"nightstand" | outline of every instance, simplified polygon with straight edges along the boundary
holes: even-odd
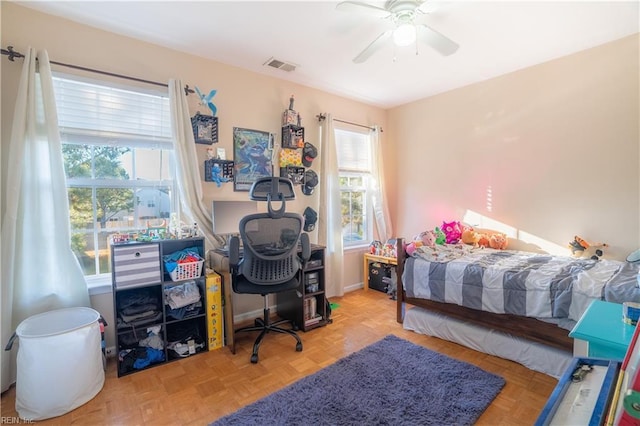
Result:
[[[624,357],[632,338],[636,326],[628,324],[623,321],[623,305],[599,300],[594,300],[568,335],[574,339],[574,357],[584,357],[622,360]]]

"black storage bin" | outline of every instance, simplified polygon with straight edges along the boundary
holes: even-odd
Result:
[[[386,277],[390,278],[392,275],[392,270],[393,266],[377,262],[373,262],[369,264],[369,288],[377,290],[386,293],[387,291],[387,285],[384,283],[383,278]]]

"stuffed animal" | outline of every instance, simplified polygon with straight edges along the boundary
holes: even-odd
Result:
[[[473,245],[473,246],[477,247],[480,239],[480,234],[476,232],[473,228],[469,227],[467,227],[462,231],[461,236],[461,241],[465,244]]]
[[[499,249],[501,250],[506,248],[507,246],[508,241],[506,235],[501,233],[496,233],[489,236],[489,246],[494,249]]]
[[[436,243],[436,235],[434,231],[428,230],[423,232],[420,235],[420,240],[424,246],[430,247],[434,247]]]
[[[608,244],[604,243],[590,243],[578,236],[574,236],[574,240],[569,243],[568,245],[572,252],[572,256],[579,258],[584,258],[588,259],[599,260],[604,255],[604,251],[601,249],[608,247]]]
[[[444,245],[446,242],[446,236],[442,230],[438,227],[435,227],[434,232],[436,238],[435,239],[435,243],[439,245]]]
[[[445,222],[443,220],[442,226],[442,230],[445,235],[445,240],[446,244],[457,244],[460,240],[462,232],[462,227],[459,221]]]
[[[471,227],[464,227],[461,236],[461,241],[466,244],[472,245],[475,247],[481,247],[497,249],[505,249],[509,243],[506,234],[493,231],[479,231]]]
[[[478,246],[488,248],[486,247],[490,247],[490,241],[489,239],[490,235],[486,233],[478,233]]]
[[[433,231],[427,230],[413,237],[413,239],[410,243],[406,245],[405,250],[408,255],[412,255],[416,249],[423,246],[434,247],[436,243],[436,235]]]

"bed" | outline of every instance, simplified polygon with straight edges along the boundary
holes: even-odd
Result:
[[[600,299],[618,303],[635,301],[640,303],[640,289],[638,285],[638,262],[634,263],[609,260],[576,259],[568,256],[559,256],[510,250],[497,250],[467,246],[462,244],[420,249],[411,256],[406,255],[403,238],[397,239],[397,321],[403,323],[406,305],[413,305],[454,318],[566,351],[572,351],[573,342],[568,333],[593,299]]]

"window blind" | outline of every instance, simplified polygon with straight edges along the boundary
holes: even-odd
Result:
[[[337,145],[338,167],[341,171],[354,172],[371,172],[371,156],[369,138],[367,134],[360,133],[335,129],[336,139],[340,141]]]
[[[53,77],[59,127],[65,143],[90,143],[91,139],[102,144],[138,146],[172,149],[169,100],[167,96],[139,92],[59,77]]]

